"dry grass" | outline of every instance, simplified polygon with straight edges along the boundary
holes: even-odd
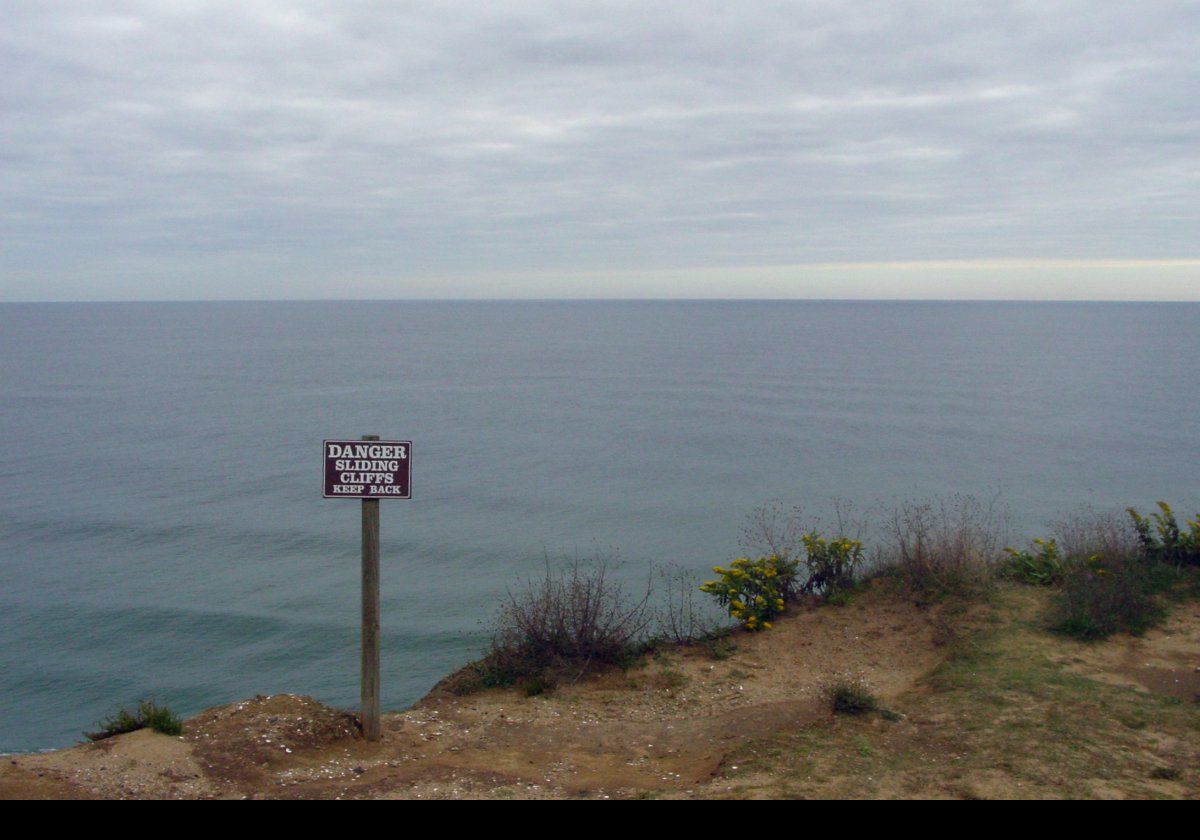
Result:
[[[1095,557],[1105,564],[1115,563],[1139,555],[1139,548],[1135,532],[1127,515],[1110,512],[1100,512],[1090,508],[1085,508],[1051,524],[1051,532],[1067,561],[1080,561]]]
[[[906,501],[894,510],[885,525],[883,540],[875,561],[875,573],[899,578],[915,593],[924,598],[934,598],[950,595],[977,595],[990,586],[1005,543],[1007,516],[997,497],[987,501],[971,496],[957,496],[947,499],[920,502]]]

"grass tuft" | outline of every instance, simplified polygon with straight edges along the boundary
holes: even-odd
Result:
[[[880,709],[878,698],[872,693],[866,683],[860,679],[844,678],[838,680],[826,688],[825,693],[832,712],[838,714],[856,716],[872,713]]]
[[[176,737],[182,733],[182,721],[169,707],[160,706],[153,701],[145,700],[140,702],[135,710],[121,709],[117,713],[98,724],[99,730],[83,734],[91,741],[98,741],[147,728],[159,733]]]

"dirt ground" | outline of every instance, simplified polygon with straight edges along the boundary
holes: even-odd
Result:
[[[1188,703],[1200,703],[1200,617],[1193,612],[1183,611],[1164,627],[1148,631],[1144,637],[1121,636],[1102,645],[1081,646],[1055,659],[1073,672],[1105,683],[1142,690],[1173,697]]]
[[[1022,796],[1020,773],[1007,775],[1008,784],[989,785],[986,761],[966,781],[937,778],[918,789],[869,785],[814,787],[796,768],[829,764],[828,774],[871,772],[851,765],[865,756],[864,737],[881,749],[908,730],[938,734],[935,758],[954,748],[959,720],[937,711],[938,679],[967,629],[1009,619],[940,607],[923,607],[884,592],[867,592],[847,607],[810,609],[785,617],[769,634],[734,634],[732,650],[716,654],[700,646],[659,651],[628,671],[615,671],[530,698],[515,690],[491,690],[460,698],[438,690],[406,712],[384,716],[384,739],[371,745],[359,737],[352,717],[300,696],[267,696],[212,709],[187,721],[182,738],[142,731],[52,753],[0,759],[0,798],[676,798],[742,796]],[[1181,724],[1188,757],[1200,749],[1200,611],[1195,603],[1177,608],[1169,624],[1141,639],[1123,638],[1088,647],[1027,634],[1046,647],[1050,666],[1126,694],[1170,696],[1197,725]],[[863,680],[886,708],[914,709],[914,714],[849,723],[834,719],[822,689],[844,676]],[[1190,777],[1176,777],[1135,795],[1196,796]],[[762,754],[781,757],[762,764]]]

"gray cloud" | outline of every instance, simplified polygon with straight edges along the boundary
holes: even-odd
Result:
[[[1131,287],[1155,283],[1157,259],[1197,258],[1200,205],[1200,4],[1060,2],[985,4],[838,2],[733,4],[559,3],[29,3],[0,1],[0,299],[409,296],[513,294],[636,294],[640,275],[648,294],[738,295],[758,288],[748,267],[945,260],[1127,260]],[[943,295],[990,296],[969,271],[955,272]],[[1157,295],[1200,281],[1197,264],[1175,265]],[[834,293],[798,269],[780,294]],[[849,293],[869,295],[872,282],[844,280]],[[889,290],[904,272],[878,281]]]

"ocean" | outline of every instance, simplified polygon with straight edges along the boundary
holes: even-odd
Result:
[[[835,498],[869,507],[958,494],[1003,499],[1017,542],[1084,504],[1107,511],[1168,500],[1190,515],[1200,503],[1200,303],[756,302],[354,302],[0,305],[0,752],[62,747],[118,707],[151,696],[186,714],[257,694],[302,693],[337,706],[356,707],[358,690],[359,504],[321,498],[321,440],[372,434],[413,441],[413,499],[382,502],[383,707],[401,709],[482,650],[498,599],[561,558],[615,556],[629,581],[645,580],[651,565],[678,564],[698,575],[738,554],[741,528],[755,507],[779,501],[827,517]]]

